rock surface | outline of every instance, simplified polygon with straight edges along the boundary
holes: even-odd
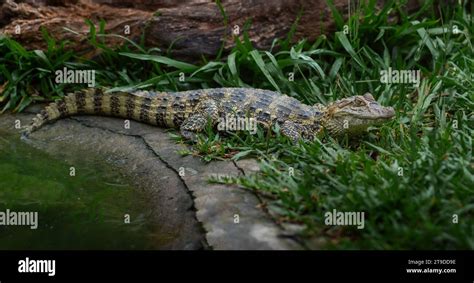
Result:
[[[88,116],[76,116],[58,121],[43,128],[32,134],[29,141],[32,145],[69,162],[73,162],[78,158],[93,162],[97,160],[103,160],[129,177],[132,183],[149,194],[151,203],[156,207],[154,218],[162,225],[161,229],[171,237],[176,237],[169,249],[194,249],[207,248],[223,250],[302,249],[300,245],[290,237],[284,236],[289,233],[274,222],[271,216],[260,208],[260,200],[253,192],[234,186],[208,183],[209,177],[221,175],[236,176],[257,171],[258,165],[255,160],[229,161],[214,161],[206,164],[198,158],[191,156],[183,157],[177,152],[187,147],[171,140],[167,130],[131,121],[129,130],[124,127],[124,120],[115,118]],[[23,114],[5,114],[0,117],[0,128],[4,130],[17,131],[14,127],[15,120],[20,120],[22,125],[28,124],[35,113],[39,111],[40,107],[31,107]]]

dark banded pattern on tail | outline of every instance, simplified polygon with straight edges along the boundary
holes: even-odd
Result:
[[[47,123],[65,117],[76,115],[102,115],[120,117],[139,121],[150,124],[167,127],[178,126],[170,123],[165,117],[170,116],[178,115],[180,120],[183,120],[191,111],[180,113],[175,113],[169,105],[173,102],[179,102],[183,99],[178,99],[169,93],[156,93],[152,95],[144,95],[143,92],[133,93],[118,92],[110,93],[104,93],[104,90],[100,88],[90,88],[69,94],[62,99],[50,104],[33,119],[32,123],[23,130],[23,135],[27,136]]]

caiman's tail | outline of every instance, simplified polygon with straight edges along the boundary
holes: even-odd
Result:
[[[22,134],[22,138],[27,138],[33,132],[37,130],[47,123],[61,118],[79,114],[100,114],[110,116],[123,117],[127,117],[131,119],[141,120],[143,114],[137,113],[136,108],[142,106],[147,98],[145,98],[128,93],[118,92],[111,94],[104,93],[105,89],[101,88],[89,88],[66,95],[63,99],[59,100],[48,105],[33,119],[31,124],[23,129]]]

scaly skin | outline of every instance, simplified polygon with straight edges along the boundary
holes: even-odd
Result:
[[[339,100],[325,107],[319,104],[312,106],[306,105],[291,97],[267,90],[246,88],[223,88],[196,90],[172,93],[145,91],[104,93],[105,89],[99,88],[81,90],[67,95],[63,99],[50,104],[39,114],[33,120],[32,124],[24,129],[24,137],[38,129],[46,123],[68,116],[85,114],[121,117],[163,127],[174,128],[179,128],[185,138],[194,140],[197,133],[203,130],[209,121],[215,126],[219,119],[231,113],[237,117],[253,118],[260,124],[267,128],[279,123],[282,134],[287,136],[295,142],[300,139],[311,140],[324,129],[333,136],[340,136],[346,134],[353,136],[364,132],[369,126],[378,125],[391,119],[394,115],[393,108],[380,106],[369,93],[362,96],[355,96]]]

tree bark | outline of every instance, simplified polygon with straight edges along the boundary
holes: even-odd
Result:
[[[66,39],[72,43],[70,47],[90,58],[98,53],[86,41],[89,28],[84,19],[91,19],[98,27],[98,22],[103,18],[107,23],[105,32],[119,34],[136,41],[144,34],[146,45],[150,47],[171,48],[174,57],[190,61],[205,57],[211,58],[216,55],[223,43],[227,52],[234,46],[234,36],[242,37],[244,26],[247,21],[251,22],[248,32],[251,41],[256,48],[265,49],[270,47],[275,39],[286,37],[297,17],[301,13],[293,40],[297,41],[303,38],[313,41],[320,35],[335,32],[335,25],[332,13],[325,0],[241,0],[223,0],[222,2],[227,18],[226,22],[217,4],[211,0],[188,0],[182,1],[160,0],[156,1],[148,0],[131,1],[127,0],[28,0],[22,1],[0,0],[0,32],[8,35],[19,41],[30,49],[44,49],[46,44],[42,37],[41,28],[46,28],[53,37],[59,40]],[[334,4],[345,19],[349,15],[348,0],[334,0]],[[113,46],[123,43],[121,39],[108,37],[106,43]],[[406,9],[412,10],[420,6],[417,0],[409,0]],[[125,33],[128,25],[131,33]],[[65,27],[78,33],[69,32]]]

